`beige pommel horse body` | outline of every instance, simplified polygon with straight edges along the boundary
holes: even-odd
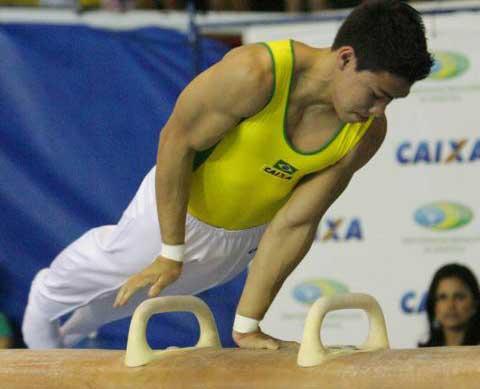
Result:
[[[306,320],[301,346],[294,342],[284,342],[279,350],[252,350],[233,348],[221,348],[216,326],[211,313],[206,304],[197,298],[188,296],[162,297],[148,300],[139,305],[132,318],[126,352],[113,350],[8,350],[0,352],[0,385],[1,389],[36,388],[61,389],[94,388],[104,389],[133,388],[159,389],[168,388],[193,389],[253,388],[266,389],[300,388],[338,389],[480,389],[480,346],[470,347],[448,347],[390,350],[383,314],[378,304],[372,297],[361,294],[342,294],[321,298],[311,307]],[[197,317],[200,327],[200,337],[195,347],[160,350],[152,350],[146,340],[146,328],[149,318],[157,312],[190,311]],[[325,347],[321,341],[320,332],[322,321],[329,311],[348,308],[362,309],[367,312],[370,324],[369,334],[364,344],[357,348]]]

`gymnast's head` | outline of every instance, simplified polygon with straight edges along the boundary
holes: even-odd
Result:
[[[419,12],[406,3],[398,0],[373,0],[366,2],[355,8],[339,28],[331,49],[336,56],[332,94],[333,105],[339,117],[345,121],[363,121],[370,116],[380,116],[384,114],[386,107],[393,99],[407,96],[413,83],[427,77],[433,64],[432,55],[428,52],[424,25]]]

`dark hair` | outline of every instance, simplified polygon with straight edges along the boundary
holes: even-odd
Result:
[[[444,335],[442,329],[435,325],[435,312],[436,294],[438,286],[441,280],[448,278],[456,278],[462,281],[467,288],[471,291],[474,300],[477,305],[480,303],[480,292],[478,282],[476,278],[469,268],[460,264],[452,263],[441,267],[435,274],[429,288],[426,303],[426,307],[429,324],[429,339],[424,343],[418,343],[419,347],[426,347],[441,346],[445,345]],[[480,344],[480,312],[478,308],[467,325],[465,336],[462,345],[476,345]]]
[[[432,56],[427,49],[424,24],[418,11],[406,3],[399,0],[375,0],[364,2],[353,10],[341,26],[333,42],[332,51],[344,46],[350,46],[354,49],[357,62],[357,71],[368,70],[373,72],[386,71],[407,80],[410,84],[423,79],[429,75],[433,62]]]

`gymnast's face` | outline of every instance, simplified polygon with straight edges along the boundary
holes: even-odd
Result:
[[[477,308],[472,293],[466,284],[460,279],[456,277],[449,277],[441,280],[438,285],[435,295],[435,317],[443,329],[462,329],[475,312]]]
[[[369,116],[382,116],[385,112],[387,105],[395,98],[401,98],[406,97],[409,93],[411,85],[403,79],[390,73],[386,72],[356,71],[356,59],[352,47],[345,47],[339,49],[337,53],[335,74],[334,76],[332,92],[332,99],[334,107],[341,121],[346,122],[362,122],[367,120]]]

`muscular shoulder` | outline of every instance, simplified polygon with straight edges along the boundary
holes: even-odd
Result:
[[[270,55],[266,46],[258,43],[250,44],[237,47],[229,51],[224,57],[222,61],[231,63],[233,65],[239,70],[245,70],[244,76],[248,76],[257,77],[266,76],[272,73],[272,63]]]
[[[247,96],[242,96],[245,100],[247,97],[250,101],[250,115],[254,114],[260,110],[267,103],[272,91],[274,79],[273,72],[273,66],[270,55],[267,48],[263,45],[259,44],[250,44],[233,49],[226,54],[221,62],[221,67],[224,72],[228,72],[228,78],[230,83],[237,85],[242,85],[242,90],[252,92]]]
[[[268,101],[273,85],[272,66],[267,49],[258,44],[243,46],[233,49],[225,55],[223,59],[200,74],[183,90],[177,102],[176,111],[180,113],[182,117],[190,116],[195,119],[208,113],[216,112],[228,117],[234,122],[246,117],[251,116],[260,110]]]
[[[174,110],[166,126],[162,133],[174,132],[175,138],[188,140],[190,146],[196,150],[201,150],[209,147],[214,144],[239,122],[243,119],[252,116],[261,110],[267,103],[270,97],[273,86],[272,64],[269,55],[268,50],[260,45],[247,45],[230,51],[223,59],[193,79],[182,92],[177,100]],[[180,132],[184,136],[179,136]]]
[[[377,153],[385,138],[387,130],[387,120],[385,116],[380,116],[382,117],[375,118],[371,125],[355,148],[340,162],[341,166],[342,167],[354,172],[361,168]]]

